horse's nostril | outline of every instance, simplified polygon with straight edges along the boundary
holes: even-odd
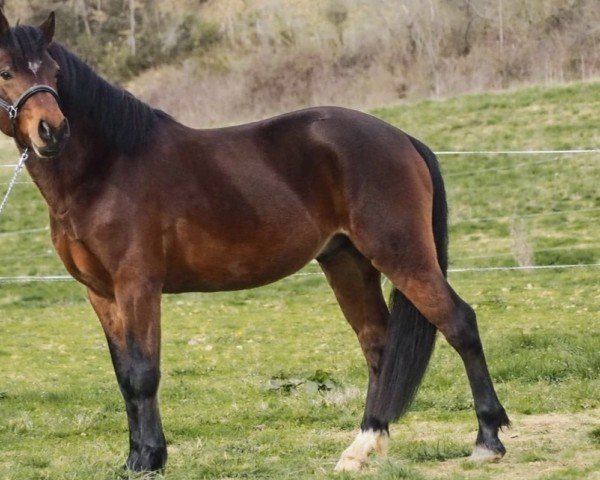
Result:
[[[52,134],[52,130],[50,126],[45,120],[41,120],[38,127],[38,132],[40,136],[40,138],[46,142],[50,142],[54,141],[53,135]]]

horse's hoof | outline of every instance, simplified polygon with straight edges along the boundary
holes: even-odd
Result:
[[[353,442],[343,453],[335,468],[335,471],[358,471],[368,463],[369,453],[374,452],[380,456],[384,456],[387,454],[389,439],[389,435],[387,431],[379,430],[366,430],[359,433]]]
[[[363,466],[367,464],[368,460],[367,458],[361,459],[353,457],[348,457],[342,456],[336,465],[334,469],[335,472],[357,472],[361,470]]]
[[[128,457],[123,466],[122,465],[123,470],[128,470],[135,471],[135,467],[139,462],[139,455],[136,449],[135,451],[131,451]]]
[[[504,456],[504,452],[499,452],[488,448],[483,445],[476,445],[472,453],[469,457],[470,461],[481,463],[490,462],[495,462],[500,460]]]
[[[127,469],[134,472],[163,472],[166,464],[167,456],[167,449],[162,445],[161,447],[143,447],[140,452],[136,451],[131,453],[124,466]]]

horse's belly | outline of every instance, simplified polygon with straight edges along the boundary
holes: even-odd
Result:
[[[297,271],[313,259],[325,243],[327,235],[310,222],[302,222],[284,229],[257,229],[253,232],[241,232],[236,236],[215,236],[199,229],[195,233],[193,228],[188,228],[184,235],[178,235],[177,241],[166,251],[167,271],[164,292],[169,293],[192,291],[219,291],[245,289],[267,284],[287,276]]]

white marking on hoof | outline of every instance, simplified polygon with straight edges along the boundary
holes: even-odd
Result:
[[[377,440],[375,445],[374,450],[377,455],[381,457],[386,457],[389,449],[389,434],[384,431],[379,431]]]
[[[503,455],[499,453],[489,449],[481,445],[476,445],[472,453],[469,458],[470,461],[483,463],[484,462],[492,462],[497,461],[501,459]]]
[[[373,451],[384,457],[387,453],[389,442],[389,436],[387,432],[380,430],[368,430],[366,431],[361,431],[357,436],[354,441],[343,453],[335,468],[335,471],[359,471],[362,467],[368,463],[369,454]]]
[[[346,457],[343,455],[338,462],[335,467],[334,471],[339,472],[352,472],[352,471],[356,472],[360,471],[365,463],[366,459],[364,461],[358,460],[360,459]]]

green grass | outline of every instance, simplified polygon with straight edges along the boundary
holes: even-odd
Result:
[[[471,272],[450,274],[452,285],[477,311],[486,353],[498,392],[515,425],[502,435],[509,453],[503,463],[478,466],[464,460],[475,438],[476,426],[468,384],[458,356],[443,340],[438,342],[431,366],[411,412],[393,430],[389,460],[375,460],[362,476],[331,474],[331,470],[357,428],[362,412],[366,371],[360,350],[322,276],[295,277],[255,290],[226,293],[165,296],[163,302],[163,370],[161,405],[170,454],[167,479],[227,478],[404,478],[409,479],[586,478],[600,468],[600,351],[598,267],[527,272]],[[126,478],[119,469],[127,450],[125,415],[102,333],[81,287],[73,282],[0,284],[0,479],[95,479]],[[599,159],[597,155],[551,157],[549,162],[532,164],[548,157],[441,157],[451,206],[451,255],[453,267],[517,265],[521,254],[529,248],[535,264],[590,263],[600,262]],[[600,82],[548,89],[534,88],[501,94],[481,95],[381,109],[375,113],[422,138],[435,149],[540,148],[572,148],[600,146],[599,130],[591,126],[600,106]],[[65,270],[53,254],[47,230],[16,235],[0,234],[0,276],[62,274]],[[46,206],[33,186],[20,183],[0,220],[1,233],[47,226]],[[4,163],[15,163],[14,148],[1,144],[0,155]],[[3,182],[10,174],[1,170]]]

